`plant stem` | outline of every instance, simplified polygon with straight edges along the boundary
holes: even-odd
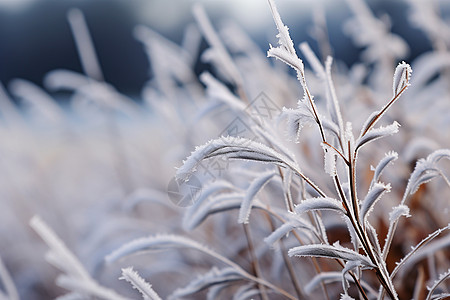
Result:
[[[405,85],[390,101],[374,118],[367,126],[367,127],[361,135],[361,137],[365,135],[376,123],[381,117],[392,105],[400,96],[403,92],[407,89],[408,85]]]
[[[259,278],[263,277],[261,275],[260,267],[256,257],[252,240],[250,234],[250,232],[248,224],[243,224],[243,227],[247,241],[251,262],[251,264],[253,271],[252,273],[257,277]],[[268,300],[267,292],[264,286],[260,283],[258,283],[258,287],[260,291],[261,299],[264,300]]]
[[[326,140],[323,127],[319,117],[317,111],[316,107],[313,101],[309,91],[307,87],[306,86],[306,81],[304,80],[304,91],[306,94],[310,103],[314,116],[315,120],[318,125],[320,131],[321,137],[323,142],[326,142]],[[304,74],[303,77],[304,78]]]
[[[323,143],[334,150],[335,152],[341,156],[346,164],[349,165],[350,163],[340,151],[330,144],[328,142],[324,141]]]
[[[316,257],[311,257],[311,260],[315,269],[317,274],[320,274],[322,271]],[[327,289],[325,284],[322,280],[320,283],[326,299],[329,300],[329,297]],[[299,241],[300,245],[304,245],[299,235],[294,231],[292,231],[293,234],[295,238]],[[320,234],[318,237],[320,241]]]
[[[348,160],[350,163],[348,167],[349,171],[349,176],[351,199],[352,211],[344,199],[343,204],[347,212],[347,216],[350,220],[355,231],[366,253],[369,257],[372,263],[376,266],[375,270],[377,278],[392,299],[396,299],[395,294],[392,290],[393,287],[389,286],[388,278],[384,278],[388,275],[386,268],[378,259],[374,252],[373,247],[364,230],[362,225],[359,221],[359,202],[357,198],[356,185],[356,150],[352,156],[352,151],[350,141],[348,141],[348,148],[349,158]],[[339,190],[341,197],[344,197],[343,191]]]
[[[298,285],[298,280],[291,262],[289,258],[286,254],[286,248],[284,242],[280,239],[281,252],[283,259],[285,265],[288,272],[293,286],[299,299],[303,299],[306,297],[305,296],[299,284]],[[275,231],[275,226],[273,221],[269,214],[265,214],[266,217],[270,225],[272,232]]]
[[[351,195],[352,205],[354,216],[356,220],[359,220],[359,205],[357,197],[356,184],[356,168],[355,163],[356,159],[356,153],[352,158],[351,152],[352,154],[351,148],[350,141],[348,141],[348,147],[349,159],[348,157],[349,165],[348,167],[349,171],[349,175],[350,191]]]

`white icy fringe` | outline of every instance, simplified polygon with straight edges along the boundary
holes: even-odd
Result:
[[[341,274],[342,280],[343,289],[346,295],[347,295],[349,287],[349,283],[347,279],[346,278],[347,273],[348,273],[356,268],[361,265],[361,262],[359,261],[349,261],[347,262],[346,262],[345,266],[342,270]]]
[[[301,59],[297,56],[293,42],[289,35],[289,31],[288,27],[284,25],[279,14],[275,4],[273,0],[269,0],[269,3],[274,20],[279,33],[277,34],[279,46],[274,48],[271,44],[267,54],[268,57],[273,57],[282,61],[291,67],[296,71],[298,80],[299,80],[303,88],[305,95],[309,94],[306,84],[306,80],[304,74],[304,65]]]
[[[300,215],[301,214],[309,211],[316,210],[332,210],[344,215],[346,214],[345,210],[340,201],[337,200],[332,198],[309,198],[311,199],[306,199],[304,200],[299,204],[295,206],[295,212]]]
[[[322,143],[322,147],[324,151],[324,168],[325,172],[331,176],[333,176],[337,175],[336,162],[336,160],[337,152],[332,148],[326,144]]]
[[[385,157],[379,161],[378,165],[374,168],[375,167],[371,166],[371,170],[375,172],[374,173],[373,177],[370,188],[371,187],[380,179],[381,174],[383,171],[389,164],[398,159],[398,155],[395,151],[391,151],[387,153],[386,153]]]
[[[356,142],[356,149],[358,149],[364,145],[370,142],[378,139],[384,137],[397,133],[400,126],[401,125],[397,122],[395,120],[392,124],[384,127],[381,127],[369,130],[366,134],[359,138]]]
[[[441,274],[440,274],[439,278],[435,281],[431,287],[427,287],[429,291],[429,292],[425,300],[431,300],[434,293],[434,292],[439,285],[450,277],[450,267],[447,271]],[[450,296],[450,294],[447,292],[445,296]],[[441,296],[440,294],[439,296]]]
[[[273,0],[269,0],[269,4],[273,18],[277,28],[278,32],[279,32],[277,36],[279,40],[278,41],[280,48],[287,52],[296,56],[296,53],[294,45],[290,37],[289,32],[289,28],[283,24],[283,23],[279,14],[276,6]]]
[[[400,204],[392,209],[392,210],[389,214],[389,222],[392,223],[399,219],[401,216],[410,217],[409,211],[410,212],[408,205]]]
[[[385,105],[381,109],[370,114],[370,115],[367,119],[362,127],[360,134],[360,139],[372,129],[375,125],[392,105],[396,102],[406,89],[409,85],[409,83],[412,71],[411,67],[407,64],[403,62],[403,63],[398,66],[395,73],[400,75],[400,80],[394,76],[393,82],[394,88],[399,87],[398,92],[394,94],[394,97]]]
[[[342,259],[346,261],[357,261],[361,262],[360,266],[371,268],[375,267],[368,257],[362,255],[350,249],[341,246],[337,243],[332,245],[319,244],[305,245],[292,248],[288,251],[289,256],[297,256],[320,257],[333,258],[338,259]]]
[[[417,163],[415,168],[409,179],[406,191],[404,197],[405,199],[408,194],[414,194],[418,189],[421,184],[428,182],[434,178],[438,176],[442,176],[442,177],[450,187],[450,182],[444,174],[440,169],[437,164],[442,158],[450,159],[450,149],[439,149],[430,154],[426,159],[420,159]]]
[[[410,217],[409,211],[410,213],[410,211],[408,206],[404,204],[400,204],[392,209],[392,210],[389,214],[389,227],[387,235],[385,240],[385,244],[383,250],[383,259],[386,259],[389,250],[390,244],[393,238],[396,228],[396,226],[401,216]]]
[[[360,215],[360,221],[363,225],[365,223],[368,216],[373,209],[374,206],[384,193],[389,192],[391,188],[390,184],[386,184],[379,182],[373,185],[362,203]]]
[[[288,168],[292,170],[296,174],[305,180],[315,191],[321,195],[325,195],[317,186],[302,173],[296,162],[287,157],[286,156],[263,144],[244,138],[229,136],[223,136],[219,138],[208,142],[202,146],[196,148],[194,152],[184,161],[182,166],[177,170],[176,176],[181,179],[187,181],[192,173],[195,171],[198,165],[202,160],[218,156],[223,156],[229,159],[238,159],[273,164]]]
[[[128,282],[132,285],[134,289],[138,290],[142,295],[144,299],[153,300],[161,300],[161,299],[157,293],[153,290],[151,284],[150,284],[143,279],[132,267],[127,267],[129,268],[123,268],[122,271],[122,275],[123,276],[118,279],[125,280]]]
[[[406,88],[410,85],[409,81],[410,82],[412,70],[409,64],[405,63],[406,62],[401,62],[396,68],[394,73],[393,82],[393,94],[394,96],[399,94],[402,90],[402,89]]]
[[[303,127],[307,126],[311,126],[317,123],[313,113],[307,103],[309,103],[308,97],[305,95],[302,100],[297,101],[297,108],[294,109],[283,107],[282,113],[280,115],[278,119],[287,118],[287,136],[288,140],[293,141],[297,143],[299,142],[300,133]],[[322,125],[325,131],[331,135],[339,138],[340,134],[340,130],[338,126],[332,121],[319,115]],[[313,97],[310,95],[312,101]]]
[[[282,114],[281,112],[280,117],[287,117],[287,134],[288,140],[298,143],[300,135],[301,130],[305,125],[310,126],[315,123],[313,116],[308,107],[303,102],[299,101],[299,105],[298,105],[297,109],[292,109],[283,107]]]
[[[392,272],[390,276],[392,278],[394,278],[401,268],[405,266],[411,259],[415,254],[417,257],[418,250],[420,249],[424,250],[426,255],[430,255],[428,254],[433,253],[438,249],[431,249],[430,252],[426,251],[428,249],[423,248],[434,239],[438,236],[445,231],[450,230],[450,223],[447,226],[439,229],[430,234],[415,246],[411,248],[413,249],[399,261],[397,265]],[[438,244],[439,248],[444,248],[448,247],[450,243],[450,239],[443,244],[439,245]],[[383,250],[383,255],[385,255],[386,246]]]
[[[233,273],[238,275],[242,278],[265,286],[279,293],[286,293],[269,282],[251,275],[236,263],[222,255],[189,238],[177,235],[167,235],[161,234],[159,235],[136,239],[121,246],[110,254],[106,256],[105,260],[109,263],[112,263],[120,259],[140,252],[158,249],[163,249],[181,247],[195,249],[216,259],[229,266],[230,268],[222,269],[229,273]],[[197,285],[196,280],[191,283]]]
[[[229,136],[224,136],[208,142],[202,146],[196,147],[195,151],[183,162],[183,166],[178,169],[176,174],[178,178],[185,180],[189,178],[190,174],[195,171],[197,166],[202,160],[222,155],[229,158],[248,160],[285,165],[292,165],[292,162],[289,162],[288,158],[265,145],[245,138]]]

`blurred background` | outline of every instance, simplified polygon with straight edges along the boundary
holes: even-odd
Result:
[[[137,23],[146,25],[180,45],[186,24],[193,22],[191,10],[193,3],[199,2],[204,5],[213,22],[217,27],[221,22],[231,19],[239,24],[255,41],[264,51],[268,49],[268,41],[274,42],[275,29],[266,0],[229,1],[158,0],[0,0],[0,81],[6,85],[12,78],[23,78],[41,85],[43,76],[51,70],[63,68],[81,72],[81,67],[67,19],[68,8],[77,7],[84,12],[98,55],[106,81],[113,85],[121,92],[137,98],[142,87],[148,78],[149,63],[139,42],[133,38],[132,32]],[[325,18],[334,57],[344,62],[349,66],[359,59],[359,50],[342,31],[344,21],[352,14],[345,1],[317,0],[279,0],[277,4],[285,22],[291,29],[291,34],[296,44],[307,40],[315,51],[318,45],[313,38],[312,28],[313,18]],[[411,48],[405,60],[410,61],[421,53],[430,50],[430,43],[421,30],[413,27],[407,19],[410,9],[406,1],[371,0],[367,1],[375,15],[391,25],[392,32],[404,38]],[[450,1],[439,1],[438,11],[446,19],[450,14]],[[320,16],[318,6],[324,7],[325,16]],[[196,72],[200,72],[204,67],[198,64]]]

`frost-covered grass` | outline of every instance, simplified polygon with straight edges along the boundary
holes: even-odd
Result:
[[[82,12],[73,9],[68,16],[85,74],[64,70],[51,71],[44,79],[45,90],[19,78],[0,90],[0,110],[2,114],[0,153],[0,193],[2,201],[0,259],[1,299],[179,299],[443,299],[450,296],[449,277],[450,122],[449,25],[421,1],[410,0],[412,22],[426,33],[434,48],[410,64],[402,61],[409,47],[400,36],[390,33],[387,25],[375,17],[362,0],[347,0],[354,15],[343,28],[363,50],[362,61],[349,68],[329,56],[322,62],[307,43],[294,44],[273,0],[268,1],[278,33],[276,44],[269,45],[267,53],[260,51],[246,34],[231,23],[216,31],[200,5],[192,9],[198,25],[187,29],[184,46],[178,46],[146,27],[137,27],[134,34],[149,55],[153,76],[142,90],[142,104],[137,104],[105,82]],[[197,77],[193,71],[202,35],[210,47],[200,56],[213,66],[214,74],[204,73]],[[63,90],[71,95],[69,108],[62,109],[53,99],[53,92]],[[178,184],[191,206],[180,205],[170,182]],[[11,97],[23,103],[20,112],[12,103]],[[324,31],[319,22],[314,32]],[[304,68],[303,58],[312,68]]]

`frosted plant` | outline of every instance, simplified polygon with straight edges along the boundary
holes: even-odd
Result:
[[[178,170],[176,175],[186,182],[204,160],[224,157],[228,159],[255,162],[276,166],[256,176],[244,189],[224,181],[205,184],[205,192],[186,213],[184,224],[189,228],[195,228],[210,215],[223,211],[239,208],[238,223],[244,224],[249,250],[254,251],[249,233],[250,216],[252,208],[260,209],[281,222],[281,226],[265,239],[268,244],[282,243],[281,251],[285,251],[282,237],[292,231],[301,245],[292,248],[287,252],[289,256],[312,257],[318,274],[308,286],[309,293],[316,284],[321,285],[324,295],[328,297],[326,282],[332,278],[342,282],[341,299],[353,299],[349,294],[350,282],[358,288],[360,298],[369,299],[375,297],[382,299],[386,293],[392,299],[399,299],[393,279],[398,269],[390,273],[385,263],[397,224],[402,216],[410,217],[410,211],[405,202],[407,195],[415,192],[420,184],[440,175],[448,183],[446,175],[435,165],[440,159],[448,156],[448,150],[439,150],[420,162],[412,174],[400,205],[393,207],[389,218],[390,226],[383,249],[375,227],[368,216],[391,189],[391,185],[380,181],[380,175],[389,164],[398,158],[398,153],[390,152],[373,169],[374,175],[364,200],[358,197],[357,163],[359,154],[369,143],[398,133],[400,125],[395,120],[391,125],[375,127],[410,85],[412,69],[407,63],[400,62],[393,73],[392,97],[384,106],[374,112],[362,123],[359,136],[354,137],[351,122],[344,123],[331,74],[332,59],[328,58],[324,68],[307,44],[300,45],[319,78],[325,83],[328,102],[326,114],[321,114],[307,83],[303,61],[298,57],[286,25],[284,25],[273,1],[268,1],[278,32],[278,47],[271,46],[266,55],[282,61],[294,69],[303,91],[303,99],[299,101],[296,109],[283,109],[282,116],[286,116],[289,135],[293,141],[299,142],[301,129],[306,125],[317,125],[324,153],[324,170],[334,182],[335,193],[321,188],[301,170],[300,164],[285,146],[267,133],[274,130],[246,116],[254,124],[253,128],[263,143],[239,137],[224,136],[197,147]],[[210,91],[237,112],[246,106],[238,102],[245,99],[242,94],[240,76],[234,68],[222,68],[240,92],[238,96],[233,95],[209,74],[202,76]],[[326,227],[323,222],[321,211],[336,211],[344,220],[351,237],[353,249],[329,242]],[[239,276],[231,270],[214,270],[193,281],[182,292],[175,292],[172,297],[195,293],[207,286],[218,285],[231,285],[239,280]],[[232,64],[202,10],[196,6],[195,11],[201,27],[215,54],[217,67]],[[285,199],[285,211],[281,210],[279,204],[272,207],[268,202],[266,208],[257,195],[276,178]],[[263,299],[267,297],[268,289],[291,298],[295,298],[279,288],[262,283],[262,275],[256,254],[251,252],[255,280],[247,274],[247,281],[254,281]],[[161,247],[163,237],[156,236],[148,239],[131,242],[115,252],[110,257],[141,251],[142,247],[153,249]],[[342,273],[321,273],[316,259],[320,257],[333,259],[342,266]],[[399,264],[398,268],[405,264],[416,252],[447,227],[421,241]],[[296,275],[290,262],[285,259],[285,265],[288,270],[298,298],[306,297],[296,281]],[[185,247],[193,242],[171,237],[171,243]],[[379,290],[369,278],[363,270],[371,270],[378,282]],[[294,188],[301,202],[294,204],[292,193]],[[449,244],[444,239],[431,253]],[[352,1],[355,8],[363,4],[359,1]],[[307,231],[301,239],[297,232]],[[227,264],[234,265],[226,259],[220,258]],[[303,244],[307,236],[310,244]],[[444,282],[445,274],[437,282]],[[211,255],[210,249],[203,252]],[[243,272],[237,267],[237,273]],[[430,294],[435,290],[431,287]]]
[[[335,57],[318,58],[308,43],[294,44],[273,0],[268,3],[279,35],[266,52],[260,50],[238,26],[228,23],[216,30],[201,5],[193,8],[197,25],[188,25],[183,43],[179,46],[143,25],[132,32],[150,59],[153,76],[142,89],[142,105],[119,93],[104,77],[83,15],[79,9],[67,13],[84,73],[57,69],[44,76],[44,89],[19,78],[0,88],[1,140],[0,196],[3,204],[0,217],[6,225],[1,232],[1,299],[80,299],[93,298],[116,299],[202,298],[211,299],[441,299],[449,296],[448,248],[450,243],[448,219],[449,165],[448,112],[450,108],[447,71],[450,61],[445,39],[444,21],[416,1],[408,1],[415,9],[410,19],[428,34],[435,48],[409,64],[401,61],[408,49],[402,38],[390,32],[389,21],[377,19],[363,0],[347,0],[354,15],[344,29],[363,50],[362,61],[348,69]],[[176,167],[177,183],[201,181],[201,192],[192,194],[191,207],[181,208],[168,199],[167,185],[174,173]],[[275,107],[272,118],[253,113],[261,90]],[[194,70],[202,35],[209,47],[199,58],[211,65],[210,71],[197,76]],[[66,91],[70,97],[68,110],[57,105],[53,92]],[[31,226],[47,245],[37,244],[26,225],[31,217]],[[233,120],[239,120],[247,130],[243,136],[235,131]],[[226,161],[227,167],[213,177],[214,165]],[[54,228],[60,238],[37,216],[42,215]],[[43,249],[51,248],[45,257],[51,265],[43,264]],[[23,104],[23,115],[13,104],[14,100]],[[310,64],[306,69],[302,58]]]

